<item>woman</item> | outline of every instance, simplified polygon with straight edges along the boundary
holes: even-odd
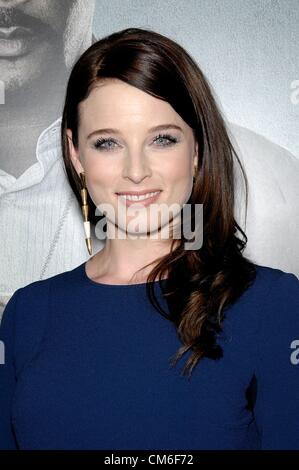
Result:
[[[1,414],[0,447],[11,449],[299,449],[299,410],[296,341],[299,336],[299,282],[295,275],[255,264],[241,254],[248,240],[234,219],[234,164],[240,164],[206,79],[190,55],[175,42],[153,31],[131,28],[111,35],[92,45],[75,64],[68,83],[62,121],[63,158],[70,183],[82,209],[87,247],[91,254],[90,223],[96,224],[96,235],[106,237],[105,248],[74,269],[18,289],[7,304],[1,326],[1,338],[5,346],[5,364],[1,366]],[[203,235],[200,246],[190,243],[183,229],[192,224],[196,226],[195,237]],[[201,206],[203,210],[202,226],[197,222]],[[191,207],[190,214],[182,214],[185,207]],[[174,206],[173,213],[161,209]],[[244,240],[237,238],[238,229]]]

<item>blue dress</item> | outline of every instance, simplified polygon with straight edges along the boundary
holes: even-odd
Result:
[[[187,352],[173,368],[168,361],[177,351],[180,345],[175,326],[154,309],[147,298],[145,284],[125,285],[110,285],[97,283],[88,277],[83,263],[74,269],[18,289],[7,304],[0,328],[0,338],[5,348],[5,363],[0,366],[0,449],[82,449],[143,450],[258,449],[299,449],[299,281],[295,275],[268,267],[256,265],[257,276],[252,286],[243,293],[239,300],[227,309],[223,332],[217,338],[223,349],[223,358],[216,360],[205,358],[199,361],[190,378],[182,375],[182,368],[188,356]],[[159,284],[155,281],[154,286],[163,308],[167,309],[166,301],[162,296]]]

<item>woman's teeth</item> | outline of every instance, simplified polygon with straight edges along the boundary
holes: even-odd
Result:
[[[160,191],[155,192],[149,193],[142,195],[119,195],[121,198],[130,200],[135,201],[144,200],[152,197],[158,194],[159,194]]]

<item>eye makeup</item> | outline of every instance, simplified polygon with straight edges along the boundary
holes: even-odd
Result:
[[[113,144],[118,145],[117,141],[114,138],[110,137],[101,137],[97,139],[93,145],[94,148],[101,151],[108,151],[112,150],[116,147],[115,146],[109,144]],[[163,140],[167,142],[160,145],[158,143],[158,147],[167,147],[174,144],[178,143],[179,141],[178,139],[170,134],[166,133],[161,133],[156,136],[153,140],[153,142],[159,141]]]

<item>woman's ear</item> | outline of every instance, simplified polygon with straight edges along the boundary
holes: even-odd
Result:
[[[80,155],[78,149],[76,149],[73,143],[72,137],[72,133],[71,129],[67,129],[66,131],[67,141],[69,152],[69,156],[70,154],[71,161],[79,177],[80,172],[84,172],[84,169],[81,163],[80,159]]]

